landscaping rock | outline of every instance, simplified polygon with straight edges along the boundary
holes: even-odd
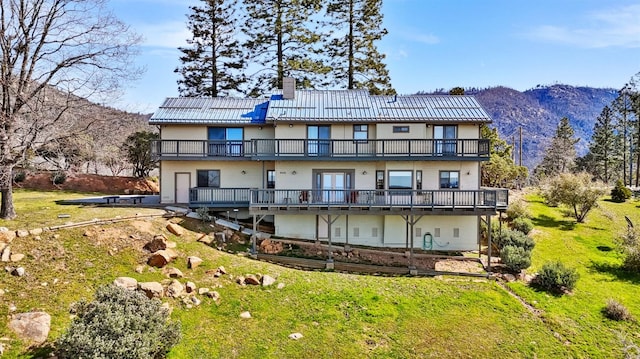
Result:
[[[260,244],[260,251],[266,254],[277,254],[283,251],[283,246],[281,242],[277,242],[269,239],[264,239]]]
[[[206,234],[203,234],[199,236],[197,240],[199,242],[209,245],[213,242],[213,238],[210,236]]]
[[[250,313],[251,312],[245,311],[241,313],[240,313],[239,317],[243,319],[250,319],[252,317]]]
[[[219,266],[216,271],[217,272],[221,274],[222,275],[227,274],[227,273],[226,269],[222,266]]]
[[[146,243],[144,247],[142,248],[152,253],[162,250],[164,250],[167,248],[166,243],[166,239],[161,235],[156,235],[150,242]]]
[[[244,282],[249,285],[260,285],[260,281],[257,276],[252,274],[248,274],[244,279]]]
[[[37,228],[29,230],[29,234],[35,236],[39,235],[43,233],[43,229],[41,228]]]
[[[25,230],[17,230],[16,232],[16,236],[19,237],[25,237],[29,236],[29,231]]]
[[[12,262],[18,262],[24,259],[25,255],[20,253],[13,253],[12,255],[11,253],[10,260]]]
[[[278,283],[277,288],[278,289],[283,289],[285,286],[285,284],[283,283]]]
[[[173,234],[177,236],[181,236],[184,234],[184,230],[180,225],[173,223],[168,223],[166,227],[167,230]]]
[[[291,339],[295,340],[299,340],[299,339],[303,338],[303,335],[300,333],[295,332],[297,333],[293,333],[288,336]]]
[[[201,258],[194,256],[189,256],[187,259],[187,264],[188,268],[193,269],[197,268],[203,261]]]
[[[10,262],[11,250],[10,246],[5,246],[0,255],[0,261],[5,262]]]
[[[198,294],[200,295],[204,295],[208,293],[209,292],[209,288],[203,287],[202,288],[198,288]]]
[[[10,273],[15,276],[21,277],[25,275],[25,269],[22,267],[17,267]]]
[[[196,289],[196,284],[190,281],[186,283],[185,286],[186,293],[195,293]]]
[[[236,279],[236,283],[238,283],[238,284],[243,286],[246,285],[245,281],[245,277],[243,276],[238,276]]]
[[[166,244],[166,248],[169,249],[175,249],[177,247],[177,243],[172,241],[167,241]]]
[[[216,302],[218,302],[220,299],[221,298],[219,293],[216,291],[210,291],[206,293],[206,296],[213,299]]]
[[[177,257],[177,253],[175,251],[168,249],[162,250],[156,252],[152,254],[147,263],[148,264],[155,267],[161,268],[165,266]]]
[[[31,312],[27,313],[21,313],[12,315],[9,322],[9,328],[15,332],[17,336],[26,341],[38,344],[44,343],[47,339],[50,330],[51,316],[45,312]]]
[[[157,282],[141,282],[139,283],[138,284],[138,289],[144,292],[147,297],[150,298],[161,298],[163,295],[164,290],[161,284]]]
[[[226,242],[226,236],[224,232],[218,232],[214,234],[216,235],[215,236],[216,240],[223,242],[223,243]]]
[[[183,273],[178,269],[174,267],[166,267],[168,268],[163,268],[162,273],[166,276],[170,278],[181,278],[183,277]]]
[[[133,290],[137,289],[138,285],[138,283],[136,279],[129,277],[119,277],[114,280],[113,284],[119,287],[125,288],[125,289],[129,290]]]
[[[516,278],[513,274],[507,273],[502,275],[503,279],[507,282],[513,282],[517,279]]]
[[[194,306],[199,306],[201,304],[201,300],[198,298],[194,296],[192,297],[191,298],[191,302],[192,302]]]
[[[184,291],[184,287],[179,281],[174,279],[168,287],[167,286],[166,295],[169,297],[176,298],[180,296]]]
[[[276,280],[276,279],[268,275],[264,275],[261,279],[261,283],[263,287],[269,286],[274,284]]]
[[[10,231],[5,227],[1,227],[5,229],[6,230],[0,230],[0,242],[5,243],[11,243],[16,236],[16,232],[14,231]]]

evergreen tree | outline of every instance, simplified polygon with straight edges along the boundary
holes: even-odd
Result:
[[[590,145],[589,150],[593,164],[590,171],[593,176],[606,183],[610,183],[613,180],[617,179],[623,170],[622,165],[622,159],[623,155],[622,148],[622,138],[616,134],[613,113],[609,107],[605,106],[596,120]]]
[[[563,173],[572,172],[576,159],[576,153],[575,144],[580,140],[573,137],[575,133],[569,122],[568,118],[564,117],[559,123],[553,138],[540,165],[536,168],[535,172],[538,177],[543,176],[551,177]]]
[[[489,161],[482,162],[481,167],[481,186],[492,187],[515,188],[529,175],[526,167],[516,165],[512,158],[512,147],[504,140],[500,138],[496,128],[491,128],[487,126],[481,126],[481,138],[489,139],[490,157]]]
[[[332,28],[327,45],[327,55],[332,68],[332,73],[335,80],[335,84],[344,86],[348,89],[368,89],[371,94],[395,94],[395,90],[391,87],[389,73],[384,62],[385,55],[380,53],[375,45],[388,31],[382,27],[383,16],[381,12],[382,0],[329,0],[326,11],[329,18],[328,26]]]
[[[619,92],[618,97],[612,102],[611,107],[612,112],[616,120],[616,130],[621,137],[622,147],[622,173],[623,183],[631,185],[632,181],[630,174],[632,169],[632,165],[630,149],[632,128],[631,127],[632,120],[630,97],[628,96],[627,85]]]
[[[247,16],[242,30],[247,37],[243,47],[247,53],[247,57],[250,62],[250,69],[254,68],[258,71],[252,75],[249,92],[249,96],[260,96],[263,92],[276,88],[282,88],[283,77],[294,77],[298,88],[312,88],[325,85],[324,80],[330,68],[324,65],[317,55],[321,53],[321,35],[316,31],[318,23],[311,17],[322,9],[322,0],[244,0]]]
[[[180,96],[224,96],[234,92],[240,92],[242,84],[246,81],[243,72],[245,65],[241,49],[234,30],[236,26],[234,22],[237,4],[237,0],[202,0],[202,6],[191,6],[187,26],[194,36],[186,42],[191,46],[178,49],[183,53],[179,61],[183,64],[174,71],[182,76],[178,81]]]

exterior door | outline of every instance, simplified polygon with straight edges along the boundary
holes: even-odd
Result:
[[[189,203],[189,197],[190,183],[191,173],[175,173],[175,203]]]
[[[339,172],[333,173],[327,172],[322,174],[322,202],[336,202],[340,203],[345,201],[346,176],[344,172]]]
[[[447,125],[443,126],[437,125],[439,126],[434,126],[434,134],[435,146],[436,154],[440,155],[445,154],[451,155],[456,153],[457,126],[453,125]]]
[[[312,126],[308,126],[307,130],[308,146],[308,156],[326,156],[330,155],[330,140],[331,136],[330,131],[330,126],[322,125],[324,126],[318,126],[314,125]]]

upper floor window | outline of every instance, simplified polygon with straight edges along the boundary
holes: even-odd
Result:
[[[275,170],[268,170],[267,173],[267,187],[268,189],[272,189],[275,188],[276,175]]]
[[[412,177],[413,171],[388,171],[388,182],[389,180],[388,189],[395,189],[412,190]]]
[[[197,187],[207,187],[220,188],[220,170],[197,170]]]
[[[364,124],[365,125],[359,124],[353,126],[353,139],[356,140],[367,140],[368,138],[368,125]]]
[[[459,171],[440,171],[440,188],[455,188],[455,189],[459,188]]]
[[[393,133],[409,133],[410,131],[409,126],[393,126]]]

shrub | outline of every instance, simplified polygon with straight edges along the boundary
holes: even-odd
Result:
[[[591,176],[586,173],[573,174],[571,173],[563,173],[552,179],[550,181],[543,190],[543,195],[547,203],[564,205],[571,211],[571,215],[575,218],[578,223],[583,223],[587,215],[592,209],[597,207],[598,201],[606,192],[604,185],[600,182],[593,182]]]
[[[162,358],[180,339],[180,322],[168,322],[168,311],[161,307],[160,301],[150,299],[141,293],[124,289],[113,285],[100,287],[96,292],[94,301],[90,302],[80,301],[72,306],[72,312],[76,316],[67,331],[57,341],[58,355],[62,358]]]
[[[613,189],[611,191],[611,196],[612,200],[619,203],[624,202],[632,196],[632,191],[623,184],[621,180],[617,180],[615,185]]]
[[[506,266],[509,269],[515,272],[519,272],[523,269],[528,268],[531,264],[531,252],[519,247],[509,245],[504,247],[501,251],[501,257],[502,261]]]
[[[522,217],[521,217],[514,219],[511,225],[514,230],[521,232],[526,235],[530,233],[533,228],[533,224],[530,219]]]
[[[561,293],[566,290],[569,291],[574,288],[579,276],[575,269],[565,267],[563,263],[559,262],[549,262],[544,264],[542,268],[532,283],[537,287],[544,290],[552,292]]]
[[[58,172],[54,172],[51,176],[51,179],[52,183],[58,185],[62,184],[66,181],[67,175],[66,177],[66,173],[60,171],[56,171]]]
[[[624,305],[613,299],[608,299],[606,305],[602,311],[605,316],[611,320],[622,321],[633,320],[632,316],[628,310]]]
[[[509,203],[506,212],[508,218],[513,221],[519,218],[526,218],[530,219],[532,216],[529,210],[527,202],[521,199]]]
[[[626,230],[620,234],[617,238],[621,251],[624,255],[623,267],[627,270],[633,272],[640,272],[640,237],[638,231],[633,227],[627,226]]]
[[[496,237],[496,243],[497,247],[501,250],[507,246],[513,246],[522,248],[527,251],[531,251],[534,247],[535,243],[532,238],[519,231],[503,228],[501,234]]]
[[[213,218],[210,214],[208,208],[204,207],[200,207],[196,209],[196,213],[203,222],[210,222],[214,219]]]
[[[13,181],[16,183],[20,183],[25,181],[26,177],[26,173],[23,171],[18,171],[14,176]]]

